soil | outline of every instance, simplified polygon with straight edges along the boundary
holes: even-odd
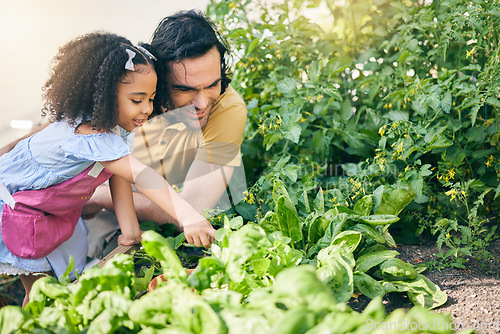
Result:
[[[489,245],[488,250],[492,255],[489,260],[479,260],[472,258],[468,258],[465,264],[466,269],[453,268],[435,269],[427,269],[423,274],[447,293],[448,299],[446,303],[434,311],[442,313],[450,313],[457,328],[475,328],[477,333],[500,333],[500,241],[496,240]],[[435,254],[439,251],[437,246],[431,242],[422,241],[419,245],[400,245],[395,249],[401,254],[397,256],[406,262],[416,265],[436,260]],[[19,278],[2,276],[0,280],[0,307],[7,304],[12,305],[20,305],[24,296],[24,291]],[[398,308],[409,309],[414,306],[405,294],[399,293],[395,294],[386,294],[383,301],[387,314]],[[348,304],[357,311],[362,311],[370,300],[363,295],[352,299]]]
[[[500,240],[489,243],[488,251],[493,255],[488,260],[480,260],[473,258],[467,258],[464,269],[455,268],[433,269],[426,270],[422,274],[447,293],[448,299],[446,303],[434,311],[451,314],[455,327],[463,329],[470,328],[475,329],[477,333],[500,333]],[[435,255],[438,251],[438,247],[429,241],[424,241],[418,245],[398,245],[396,249],[401,255],[397,256],[404,261],[416,265],[429,263],[436,259]],[[386,294],[383,301],[388,314],[397,308],[410,309],[413,305],[406,295],[401,293]],[[356,299],[351,299],[348,304],[357,311],[362,311],[370,300],[363,295]]]

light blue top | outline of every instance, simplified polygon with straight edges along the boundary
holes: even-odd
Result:
[[[114,133],[105,133],[88,135],[80,134],[75,134],[75,128],[63,121],[52,123],[41,131],[21,141],[9,152],[0,157],[0,180],[11,194],[24,190],[42,189],[65,181],[79,174],[96,161],[109,161],[118,159],[131,153],[133,144],[133,134],[118,127]],[[7,263],[25,270],[38,272],[43,271],[50,271],[51,267],[47,258],[43,258],[34,260],[18,258],[9,252],[0,236],[0,263]],[[3,209],[4,201],[0,199],[0,213]]]

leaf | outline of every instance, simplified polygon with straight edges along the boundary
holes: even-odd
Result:
[[[308,71],[308,76],[310,81],[311,80],[313,82],[317,82],[320,74],[321,74],[321,60],[317,60],[319,61],[314,61],[310,63]]]
[[[487,98],[486,99],[486,103],[490,105],[500,109],[500,100],[492,96],[491,96]]]
[[[426,146],[426,149],[430,150],[438,148],[445,148],[450,146],[453,145],[453,142],[449,140],[446,136],[442,134],[438,134],[435,139],[430,145]]]
[[[272,287],[273,294],[281,300],[289,299],[303,301],[303,304],[308,305],[311,311],[320,310],[324,310],[336,304],[336,300],[330,288],[320,280],[316,273],[316,269],[310,265],[300,265],[300,266],[288,268],[279,273],[276,277],[275,282]]]
[[[356,259],[356,265],[355,270],[361,272],[365,272],[381,263],[390,258],[393,258],[400,254],[396,251],[392,250],[381,250],[383,251],[378,251],[363,255]]]
[[[236,230],[242,227],[243,225],[243,218],[240,216],[235,216],[237,217],[233,217],[229,222],[229,225],[231,229]]]
[[[479,110],[482,106],[482,102],[481,104],[477,104],[472,107],[471,110],[470,118],[471,120],[471,125],[473,126],[475,125],[476,117],[477,119],[477,114]]]
[[[424,94],[419,94],[416,99],[412,101],[412,106],[416,113],[422,116],[425,116],[427,113],[428,106],[426,98]]]
[[[341,105],[340,110],[340,114],[341,118],[343,121],[347,121],[354,115],[353,112],[353,107],[349,98],[345,98]]]
[[[315,209],[320,212],[324,212],[324,197],[322,188],[320,187],[315,198],[313,202],[314,209]]]
[[[350,229],[354,231],[357,231],[363,234],[366,238],[371,239],[379,243],[383,244],[386,242],[385,239],[380,233],[370,226],[362,223],[358,223],[351,227]]]
[[[294,93],[296,89],[297,85],[294,79],[290,78],[286,78],[277,83],[277,90],[287,96],[292,96]]]
[[[279,133],[275,132],[273,132],[264,137],[263,143],[265,146],[267,151],[271,148],[274,143],[281,138]]]
[[[253,39],[249,44],[247,50],[247,54],[249,54],[253,52],[258,45],[259,43],[259,39]]]
[[[331,245],[343,245],[341,246],[346,247],[352,252],[354,252],[361,241],[362,239],[361,233],[354,231],[348,230],[340,233],[333,239]]]
[[[20,329],[22,325],[30,318],[29,313],[17,306],[8,305],[4,306],[0,309],[0,333],[14,333]]]
[[[291,309],[284,313],[283,317],[282,317],[275,322],[273,327],[268,331],[271,333],[290,334],[305,333],[310,329],[315,326],[316,322],[314,314],[309,311],[306,307],[302,306],[295,308]]]
[[[174,250],[164,237],[153,231],[147,231],[142,234],[142,244],[146,253],[159,260],[162,266],[164,273],[167,277],[172,276],[172,277],[185,278],[187,275],[186,271],[183,267],[179,258]]]
[[[357,201],[353,209],[353,211],[362,216],[365,216],[370,215],[373,205],[373,199],[372,195],[366,195]]]
[[[297,211],[292,203],[289,198],[285,196],[281,196],[278,200],[277,205],[275,210],[279,227],[281,232],[286,236],[290,237],[295,242],[300,242],[303,238],[302,231]]]
[[[284,132],[284,136],[285,138],[290,140],[295,143],[298,143],[302,129],[299,125],[295,123],[292,123],[288,125]]]
[[[440,101],[440,105],[443,111],[447,113],[449,113],[451,109],[452,103],[452,95],[448,90],[443,96],[442,100]]]
[[[258,277],[261,278],[267,273],[271,263],[271,260],[267,258],[259,258],[257,259],[253,259],[250,263],[253,269],[253,270]]]
[[[344,230],[347,223],[348,214],[344,213],[335,214],[335,209],[331,209],[322,216],[330,222],[323,236],[319,239],[317,243],[309,249],[308,254],[309,257],[312,256],[321,250],[329,246],[334,238],[336,236],[343,230]]]
[[[319,252],[317,257],[318,261],[318,268],[316,272],[320,280],[330,286],[335,297],[338,303],[346,302],[351,298],[353,291],[353,274],[352,269],[354,262],[353,254],[346,248],[339,245],[330,245]]]
[[[192,287],[201,292],[203,290],[212,288],[212,285],[219,288],[222,283],[215,280],[213,282],[211,277],[215,275],[219,276],[219,274],[225,272],[225,266],[222,261],[218,258],[214,256],[210,256],[208,257],[202,257],[198,262],[198,264],[194,271],[187,277],[187,283]]]
[[[404,279],[406,278],[411,279],[415,279],[417,275],[416,271],[411,264],[406,263],[400,259],[396,258],[389,258],[380,265],[380,269],[382,273],[386,278],[395,279]]]
[[[424,140],[426,144],[432,144],[436,139],[438,135],[443,133],[446,130],[447,126],[442,126],[444,127],[437,128],[433,128],[426,133],[424,137]]]
[[[241,283],[245,278],[247,274],[244,267],[248,260],[256,258],[263,255],[256,250],[260,249],[259,244],[262,240],[267,239],[265,231],[258,225],[251,223],[247,223],[239,229],[235,231],[229,236],[228,249],[225,263],[226,267],[226,271],[230,279],[235,283]]]
[[[399,221],[399,217],[395,216],[396,215],[380,214],[375,214],[373,215],[367,216],[363,216],[359,217],[360,220],[368,224],[373,225],[384,225],[391,224],[395,222]]]
[[[387,214],[398,215],[416,196],[415,192],[411,189],[407,189],[397,188],[384,193],[382,196],[381,202],[374,214]]]
[[[439,112],[440,102],[441,99],[437,92],[432,92],[427,98],[427,103],[434,111]]]
[[[321,159],[324,159],[325,157],[326,140],[323,131],[316,131],[313,135],[312,142],[314,150],[317,152]]]
[[[309,226],[308,233],[308,243],[312,245],[316,244],[324,235],[327,228],[331,221],[322,216],[317,216],[317,212],[313,212],[316,216],[312,221]]]
[[[372,299],[378,296],[382,296],[385,292],[383,287],[380,282],[379,282],[370,276],[362,272],[354,272],[353,275],[354,286],[362,293],[366,296]]]
[[[352,59],[347,57],[339,57],[332,60],[328,68],[330,72],[330,75],[343,71],[352,64]]]
[[[408,281],[399,281],[383,282],[382,284],[386,292],[407,292],[409,298],[413,303],[413,304],[432,309],[436,308],[446,303],[447,299],[446,293],[440,290],[441,289],[424,276],[418,273],[417,276],[414,280]]]
[[[148,289],[148,285],[152,279],[155,271],[155,267],[151,265],[151,267],[147,269],[146,274],[145,272],[144,277],[136,277],[134,286],[137,291],[145,291]]]
[[[395,241],[392,236],[389,232],[388,230],[387,230],[383,232],[383,236],[385,240],[385,241],[389,247],[396,247],[396,245]]]

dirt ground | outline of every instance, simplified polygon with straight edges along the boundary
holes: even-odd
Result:
[[[447,268],[440,270],[426,270],[423,274],[447,293],[448,299],[446,303],[434,311],[442,313],[450,313],[457,329],[473,328],[478,333],[500,333],[500,240],[491,243],[488,249],[494,257],[487,261],[479,261],[473,258],[467,258],[466,269]],[[401,254],[397,256],[406,262],[415,265],[436,259],[435,255],[438,251],[437,245],[428,242],[418,245],[400,245],[395,249]],[[398,308],[410,309],[413,305],[406,294],[386,294],[383,302],[388,313]],[[370,300],[362,297],[350,300],[349,305],[360,312]]]
[[[494,257],[486,262],[470,258],[466,264],[466,269],[447,268],[440,271],[436,270],[426,270],[423,274],[448,294],[448,302],[435,311],[440,312],[446,312],[451,314],[457,328],[475,328],[477,333],[500,333],[500,240],[491,243],[488,249]],[[414,265],[433,260],[438,250],[435,244],[425,242],[419,245],[399,245],[396,250],[400,253],[399,258]],[[23,290],[20,280],[14,277],[0,277],[0,306],[5,304],[20,305],[23,297]],[[413,305],[405,294],[389,294],[384,297],[384,304],[388,313],[398,308],[410,309]],[[367,297],[361,296],[350,301],[349,306],[358,311],[362,311],[369,301]]]

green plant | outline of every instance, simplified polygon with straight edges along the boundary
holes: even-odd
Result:
[[[249,221],[256,215],[260,219],[274,205],[271,196],[274,181],[278,179],[286,184],[290,198],[300,212],[308,206],[308,197],[317,198],[318,188],[324,191],[322,198],[327,203],[353,207],[357,200],[379,188],[404,185],[411,187],[417,196],[400,218],[417,235],[433,236],[442,219],[457,220],[460,238],[467,237],[468,229],[476,231],[472,252],[484,253],[488,240],[497,236],[488,220],[499,207],[495,200],[500,192],[498,151],[500,134],[498,115],[500,104],[499,52],[497,27],[500,22],[497,2],[449,0],[428,2],[380,1],[370,3],[303,0],[277,2],[224,0],[210,2],[208,13],[225,28],[223,33],[236,53],[232,83],[248,102],[249,118],[242,150],[255,204],[236,208]],[[474,198],[490,188],[475,212],[475,219],[460,219],[469,215],[465,206],[450,205],[447,183],[462,183],[473,179],[483,183],[483,189],[471,189],[468,198]],[[411,230],[404,228],[407,235],[400,239],[411,239]],[[466,254],[458,252],[458,258]]]

